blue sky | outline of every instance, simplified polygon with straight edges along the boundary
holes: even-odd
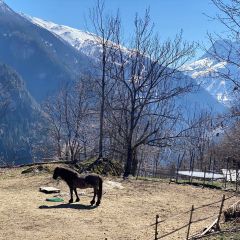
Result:
[[[124,32],[129,33],[131,32],[133,19],[137,11],[142,16],[146,8],[150,7],[150,11],[152,20],[155,24],[155,29],[163,39],[167,38],[171,38],[182,29],[184,38],[188,41],[196,41],[207,44],[206,32],[222,32],[223,30],[221,25],[208,19],[205,15],[214,16],[216,13],[216,9],[213,5],[210,0],[106,0],[105,2],[107,11],[114,13],[119,8],[123,22]],[[52,21],[61,24],[66,25],[83,30],[86,30],[86,19],[88,15],[89,9],[95,5],[96,0],[4,0],[15,11],[25,13],[29,15]]]

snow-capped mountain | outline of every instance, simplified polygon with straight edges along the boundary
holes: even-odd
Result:
[[[34,24],[9,8],[5,3],[1,2],[0,9],[0,62],[5,63],[15,69],[23,78],[26,83],[27,88],[33,97],[38,101],[42,101],[49,95],[57,91],[60,85],[67,81],[71,81],[89,66],[89,58],[71,46],[64,40],[46,29],[36,24]]]
[[[95,34],[90,32],[84,31],[67,26],[54,23],[50,21],[43,20],[39,18],[29,16],[25,14],[21,13],[21,15],[34,24],[43,28],[47,30],[55,35],[59,37],[73,47],[79,52],[85,55],[94,60],[98,59],[102,51],[100,44],[101,40],[101,38]],[[121,46],[121,47],[127,55],[128,51],[128,50],[125,46]],[[114,45],[113,41],[110,43]]]
[[[57,24],[50,21],[43,20],[39,18],[33,17],[23,14],[20,15],[35,25],[40,27],[50,32],[59,38],[67,42],[70,46],[75,48],[79,52],[92,59],[98,59],[101,52],[101,48],[99,44],[100,39],[95,34],[83,31],[66,26]],[[226,109],[216,100],[210,95],[207,92],[204,88],[200,87],[199,90],[193,93],[189,94],[185,97],[181,98],[180,102],[185,102],[189,112],[189,108],[196,109],[194,108],[200,109],[198,110],[207,108],[215,110],[217,112],[221,112]],[[127,55],[127,48],[122,46],[126,52]]]
[[[229,91],[230,86],[223,78],[219,80],[219,72],[226,73],[226,62],[215,59],[207,53],[198,60],[185,66],[183,71],[192,78],[196,80],[196,82],[202,86],[213,96],[220,102],[228,106],[231,98]],[[73,47],[82,53],[93,59],[98,57],[101,50],[99,46],[99,40],[97,36],[91,33],[72,28],[67,26],[61,25],[34,17],[32,17],[22,14],[24,17],[33,23],[47,30],[61,38],[67,42]],[[218,49],[218,52],[222,54],[223,58],[224,58],[228,51],[229,43],[219,41],[216,42],[214,47]],[[209,49],[209,53],[213,51],[213,49]]]
[[[219,76],[219,72],[225,74],[229,71],[229,67],[226,61],[217,60],[212,57],[209,53],[213,53],[213,49],[209,49],[208,53],[205,54],[198,60],[185,66],[183,69],[184,73],[196,80],[196,82],[204,88],[215,98],[220,102],[228,106],[231,99],[230,91],[231,87],[229,83],[222,77]],[[33,23],[47,30],[61,38],[67,42],[73,47],[82,53],[93,59],[97,59],[101,50],[99,46],[99,40],[97,36],[91,33],[72,28],[67,26],[61,25],[34,17],[31,17],[23,14],[24,17]],[[223,41],[217,41],[214,46],[214,48],[218,49],[218,53],[222,56],[223,60],[229,52],[229,42]],[[231,69],[232,72],[236,70]]]
[[[50,21],[43,20],[39,18],[33,17],[24,14],[20,14],[24,17],[33,23],[45,29],[58,36],[67,42],[73,47],[77,49],[80,52],[92,58],[96,58],[99,54],[100,49],[99,46],[98,41],[99,43],[99,38],[94,34],[89,32],[85,32],[68,26],[62,25],[57,24]]]
[[[93,58],[97,58],[101,50],[98,43],[98,37],[92,33],[86,32],[66,26],[57,24],[49,21],[44,20],[34,17],[32,17],[22,14],[24,17],[33,23],[51,32],[66,41],[80,52],[87,55],[89,57]],[[223,68],[226,64],[223,62],[217,63],[212,60],[205,58],[188,65],[186,65],[184,71],[194,79],[196,79],[198,83],[203,83],[207,74],[213,74],[216,69]],[[206,88],[211,94],[217,97],[217,99],[223,102],[227,100],[226,94],[227,90],[223,91],[225,85],[225,81],[222,81],[219,86],[218,81],[212,80],[211,84],[209,84]],[[206,70],[206,65],[208,67]]]
[[[215,97],[217,100],[225,104],[227,104],[230,99],[230,97],[228,93],[227,83],[226,83],[225,79],[219,79],[218,72],[224,70],[226,65],[226,62],[222,62],[216,63],[211,59],[207,58],[203,58],[185,66],[184,70],[187,74],[193,78]]]
[[[236,42],[232,42],[228,40],[220,40],[215,42],[211,48],[198,60],[184,66],[183,71],[194,79],[200,84],[212,95],[220,102],[221,102],[227,106],[231,105],[231,101],[234,100],[233,94],[234,94],[233,90],[234,88],[231,81],[226,80],[226,76],[232,79],[239,79],[239,71],[238,66],[230,63],[230,61],[239,62],[239,56],[238,52],[240,48],[240,44]]]

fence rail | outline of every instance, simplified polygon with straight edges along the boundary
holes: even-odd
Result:
[[[156,222],[148,226],[155,226],[155,236],[154,240],[162,239],[175,233],[185,228],[187,228],[186,236],[186,240],[190,239],[189,236],[190,236],[191,228],[192,224],[198,223],[214,217],[216,217],[215,223],[214,223],[216,230],[220,230],[220,224],[219,226],[221,216],[223,211],[224,203],[228,200],[237,196],[234,194],[226,198],[224,194],[222,198],[222,199],[211,203],[202,205],[195,208],[193,204],[191,208],[191,209],[187,211],[185,211],[174,216],[172,216],[162,220],[159,220],[160,218],[158,214],[156,216]],[[190,214],[188,223],[180,227],[162,235],[160,235],[160,228],[161,224],[174,218],[188,214],[189,212]],[[195,220],[193,220],[194,213],[198,210],[207,207],[211,206],[220,203],[219,210],[216,214],[202,218]]]

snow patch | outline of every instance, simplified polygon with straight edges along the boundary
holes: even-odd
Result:
[[[217,72],[221,69],[223,69],[226,67],[227,63],[227,62],[222,61],[222,62],[215,63],[213,60],[206,58],[202,59],[201,59],[189,64],[185,65],[182,70],[192,77],[193,78],[197,78],[207,76]]]
[[[63,25],[59,25],[54,23],[50,21],[43,20],[38,18],[29,16],[24,14],[20,14],[24,17],[30,21],[34,24],[39,26],[55,34],[60,37],[67,42],[72,46],[78,50],[82,52],[86,52],[89,53],[89,51],[93,46],[98,44],[98,37],[92,33],[86,32]]]
[[[123,189],[124,188],[121,183],[113,181],[104,181],[104,188],[107,189]]]
[[[215,60],[211,58],[204,57],[204,58],[198,60],[184,66],[182,70],[186,74],[195,79],[199,83],[197,84],[203,85],[208,92],[212,95],[220,102],[227,106],[229,105],[228,102],[230,101],[230,97],[227,90],[228,86],[227,87],[226,81],[219,79],[218,73],[222,73],[227,70],[228,64],[228,63],[224,61],[218,62]]]
[[[50,21],[43,20],[38,18],[29,16],[22,13],[21,14],[22,16],[34,24],[39,26],[47,30],[65,41],[80,52],[95,60],[98,59],[99,55],[102,53],[102,49],[100,45],[101,38],[98,36],[92,33],[73,28],[68,26],[62,25],[57,24]],[[122,49],[127,52],[128,50],[125,46],[121,46]],[[112,42],[110,43],[114,45]]]

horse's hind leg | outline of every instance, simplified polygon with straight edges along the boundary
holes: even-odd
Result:
[[[70,197],[69,203],[73,203],[73,190],[74,189],[70,188],[70,193],[71,199]]]
[[[98,188],[94,187],[94,195],[92,201],[89,203],[92,205],[96,204],[95,203],[95,198],[97,193],[97,189]]]
[[[96,206],[99,206],[101,201],[100,196],[100,191],[101,190],[97,189],[97,193],[98,199],[96,203]]]
[[[76,197],[76,202],[79,202],[80,200],[79,195],[78,197],[77,189],[75,187],[74,190]]]

